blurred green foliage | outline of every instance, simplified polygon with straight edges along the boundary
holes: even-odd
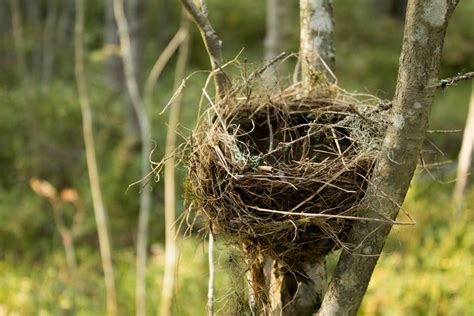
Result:
[[[77,315],[103,315],[105,310],[104,288],[84,155],[81,120],[73,73],[71,42],[59,50],[52,82],[41,83],[34,71],[35,30],[27,24],[24,28],[30,77],[27,86],[22,86],[21,74],[17,74],[13,56],[11,33],[0,33],[0,53],[5,57],[0,63],[0,196],[0,315],[71,315],[74,304]],[[404,207],[416,218],[417,226],[395,227],[375,273],[361,311],[361,315],[474,315],[473,286],[467,281],[473,279],[474,246],[473,231],[474,194],[471,189],[462,218],[454,218],[450,201],[451,185],[440,185],[422,172],[414,183]],[[103,44],[104,2],[87,1],[86,41],[88,81],[92,103],[97,156],[105,202],[109,216],[120,306],[123,315],[134,314],[134,249],[138,204],[138,187],[126,188],[139,177],[139,156],[126,145],[126,120],[121,96],[108,91],[103,81],[105,60],[96,57]],[[394,91],[404,22],[378,12],[372,0],[351,1],[335,0],[337,75],[341,87],[390,99]],[[230,1],[208,0],[210,19],[224,42],[224,57],[232,60],[243,47],[242,59],[257,63],[262,63],[265,31],[265,2],[252,0]],[[27,183],[31,177],[44,178],[59,188],[72,187],[78,191],[87,209],[87,219],[76,241],[80,281],[74,292],[71,288],[60,237],[54,225],[51,207],[48,202],[35,195]],[[194,235],[182,241],[175,306],[177,315],[205,315],[207,272],[206,244]],[[440,77],[451,76],[474,69],[474,30],[472,26],[474,1],[462,1],[454,15],[447,35]],[[148,69],[176,30],[180,9],[177,1],[148,1],[145,25],[146,48],[144,58]],[[150,235],[150,258],[148,274],[149,310],[154,312],[159,304],[163,266],[163,230],[162,183],[153,183],[154,210],[152,215]],[[463,128],[470,92],[469,83],[461,83],[436,97],[431,120],[431,129],[459,130]],[[153,96],[153,139],[157,144],[152,158],[159,161],[163,153],[167,116],[159,114],[172,93],[174,58],[159,80]],[[460,146],[462,133],[428,133],[427,138],[442,150],[443,155],[428,142],[423,149],[426,163],[455,159]],[[196,74],[185,84],[181,132],[185,133],[193,127],[202,85],[206,78],[206,74]],[[225,245],[219,244],[217,282],[218,309],[229,309],[232,268]],[[189,72],[209,68],[199,32],[193,30]],[[298,9],[296,1],[292,11],[294,24],[292,51],[298,50]],[[453,164],[432,172],[444,180],[453,178]],[[185,172],[184,167],[176,167],[181,180]],[[177,204],[178,214],[183,211],[181,199]]]

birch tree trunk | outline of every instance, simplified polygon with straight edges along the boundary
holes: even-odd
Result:
[[[94,211],[99,238],[99,243],[106,287],[107,301],[107,314],[112,316],[117,315],[117,306],[114,275],[109,237],[108,233],[106,213],[103,202],[101,193],[99,176],[96,158],[94,141],[92,123],[92,116],[86,84],[86,80],[84,68],[84,51],[83,47],[84,39],[84,0],[76,0],[76,11],[74,41],[75,73],[83,123],[83,134],[86,152],[86,157]]]
[[[456,216],[460,217],[462,208],[464,191],[466,187],[469,174],[469,169],[471,165],[473,148],[474,146],[474,83],[473,81],[467,120],[463,134],[463,138],[461,148],[459,155],[457,173],[456,180],[456,184],[453,193],[453,201],[454,203]]]
[[[129,33],[131,53],[131,62],[133,66],[134,76],[136,79],[138,87],[143,87],[144,75],[144,36],[145,32],[143,30],[145,4],[144,0],[128,0],[124,3],[125,7],[125,12],[129,26]],[[130,94],[128,89],[125,89],[125,107],[127,118],[128,135],[130,139],[132,148],[140,135],[140,118],[138,118],[139,114],[135,109],[133,98]]]
[[[335,69],[335,51],[333,35],[334,29],[334,23],[332,9],[332,0],[300,0],[300,58],[302,62],[302,80],[309,89],[312,83],[311,75],[316,71],[327,72],[330,68],[333,72]]]
[[[108,52],[105,67],[105,83],[110,90],[115,93],[119,93],[122,89],[124,85],[123,70],[121,58],[119,52],[120,46],[118,32],[113,9],[113,0],[106,0],[105,9],[105,47]],[[127,111],[127,121],[129,119],[130,111]],[[128,121],[127,126],[131,125],[132,123]],[[132,115],[133,113],[133,109],[131,109]]]
[[[42,54],[41,39],[41,15],[40,8],[41,4],[40,1],[32,0],[26,0],[26,13],[25,25],[27,25],[27,34],[31,36],[32,40],[30,51],[31,51],[30,64],[30,76],[35,79],[38,79],[41,73]]]
[[[144,180],[150,171],[149,155],[151,151],[151,130],[149,117],[147,113],[140,93],[139,84],[136,74],[133,52],[133,48],[129,31],[129,25],[125,13],[123,0],[114,0],[114,13],[119,31],[120,47],[124,69],[126,86],[133,105],[134,110],[137,115],[140,130],[141,146],[141,178]],[[140,204],[137,237],[136,279],[136,315],[141,316],[146,315],[146,275],[147,253],[148,231],[151,197],[150,190],[146,188],[140,193]]]
[[[161,298],[160,315],[164,316],[168,315],[172,315],[172,308],[173,294],[175,282],[176,264],[177,254],[175,221],[176,223],[176,206],[175,159],[172,153],[176,145],[177,130],[182,100],[181,92],[175,99],[171,106],[165,148],[165,156],[170,155],[171,158],[166,161],[164,168],[164,193],[165,233],[165,267]],[[189,51],[189,22],[187,16],[183,14],[181,27],[185,32],[185,38],[180,47],[176,66],[174,87],[173,91],[177,90],[185,76],[186,67]]]
[[[140,126],[138,115],[133,104],[133,98],[126,87],[126,80],[124,76],[124,68],[122,60],[120,56],[120,42],[116,20],[114,14],[114,0],[107,0],[105,7],[105,47],[108,51],[108,54],[105,69],[105,81],[110,90],[114,93],[118,93],[123,92],[125,116],[126,122],[126,141],[127,149],[135,148],[140,141]],[[124,3],[124,10],[129,26],[129,37],[131,52],[131,61],[133,68],[133,73],[139,87],[143,87],[144,67],[144,34],[143,30],[144,12],[144,4],[143,0],[131,0]]]
[[[50,82],[53,73],[54,65],[55,53],[57,49],[56,42],[56,30],[59,12],[59,4],[57,0],[47,0],[47,14],[45,24],[43,31],[43,35],[42,52],[43,50],[42,62],[41,83],[44,85]]]
[[[281,53],[289,49],[289,37],[290,39],[292,25],[291,24],[291,1],[283,0],[267,0],[266,19],[266,35],[264,43],[265,47],[265,60],[268,61],[276,57]],[[287,64],[283,64],[278,67],[278,72],[285,74],[289,71]]]
[[[390,125],[365,198],[366,206],[360,213],[360,217],[388,218],[395,219],[406,194],[415,169],[417,160],[428,124],[428,120],[436,85],[442,49],[448,21],[459,0],[410,0],[408,4],[403,43],[395,96],[393,102],[393,112],[392,125]],[[372,221],[356,221],[347,240],[353,247],[350,252],[343,250],[318,315],[356,315],[381,252],[387,236],[391,229],[391,225]]]
[[[26,57],[24,36],[22,19],[19,0],[10,0],[11,13],[12,17],[12,30],[13,40],[18,77],[18,78],[22,80],[22,84],[28,81],[28,76],[26,62]]]

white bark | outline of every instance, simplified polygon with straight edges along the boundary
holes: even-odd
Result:
[[[95,151],[92,123],[92,116],[89,98],[86,85],[86,79],[84,69],[84,51],[83,47],[84,39],[84,0],[76,0],[76,8],[75,31],[74,41],[75,63],[75,73],[83,123],[83,131],[86,153],[86,157],[94,211],[99,238],[99,243],[106,286],[107,302],[107,314],[112,316],[117,315],[117,305],[114,275],[109,237],[107,226],[107,221],[105,208],[103,203]]]
[[[473,81],[468,114],[464,131],[462,145],[459,153],[458,166],[457,172],[456,183],[453,193],[453,200],[455,205],[456,211],[456,215],[460,215],[464,197],[463,197],[467,182],[472,159],[472,155],[474,144],[474,83]]]
[[[215,301],[214,292],[214,276],[215,272],[214,263],[214,259],[213,255],[214,249],[214,238],[211,231],[210,231],[209,235],[208,256],[209,271],[208,292],[208,305],[207,303],[208,310],[208,316],[213,316],[214,314],[214,299]]]
[[[172,303],[175,281],[176,263],[177,255],[175,222],[176,206],[175,160],[172,153],[176,145],[177,130],[182,100],[182,94],[179,94],[172,103],[170,113],[165,149],[165,156],[172,157],[165,162],[164,171],[164,197],[165,201],[164,205],[165,219],[165,252],[165,267],[161,298],[160,315],[166,316],[172,314]],[[184,40],[180,49],[176,66],[174,87],[174,91],[176,91],[184,78],[188,56],[189,48],[188,22],[187,17],[183,16],[182,29],[184,33]]]
[[[130,39],[129,26],[125,15],[123,0],[114,0],[114,12],[119,32],[120,48],[124,69],[126,86],[134,109],[137,116],[140,130],[141,146],[141,166],[142,170],[141,175],[144,180],[150,171],[149,155],[151,151],[151,130],[149,118],[142,100],[136,74],[132,47]],[[146,315],[146,274],[147,254],[148,232],[149,219],[151,199],[151,194],[149,188],[144,188],[140,195],[140,202],[139,219],[137,235],[136,281],[136,315],[141,316]]]
[[[302,79],[308,89],[311,89],[312,83],[313,72],[321,72],[326,73],[330,70],[334,72],[335,68],[335,50],[333,37],[334,29],[334,23],[332,9],[332,0],[300,0],[300,57],[302,64]]]

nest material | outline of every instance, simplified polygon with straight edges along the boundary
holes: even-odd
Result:
[[[322,80],[311,93],[304,92],[299,84],[282,91],[272,91],[260,88],[255,82],[241,86],[238,91],[213,106],[203,116],[188,142],[187,164],[188,170],[186,191],[188,200],[194,209],[207,220],[212,231],[245,248],[246,253],[256,256],[262,254],[282,261],[290,265],[318,255],[325,255],[334,249],[343,245],[350,227],[357,217],[373,166],[386,130],[388,113],[380,108],[381,101],[373,96],[363,96],[360,100],[335,86]]]

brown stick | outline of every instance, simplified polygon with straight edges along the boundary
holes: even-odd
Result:
[[[222,42],[210,23],[208,19],[208,13],[204,0],[200,1],[201,5],[199,9],[192,0],[180,0],[183,6],[191,16],[198,28],[200,32],[210,59],[212,69],[214,73],[216,92],[217,98],[223,98],[226,93],[226,77],[221,67],[222,65]]]
[[[446,88],[455,84],[461,81],[468,80],[474,78],[474,72],[470,72],[450,78],[448,78],[440,80],[436,86],[436,88],[446,89]]]

